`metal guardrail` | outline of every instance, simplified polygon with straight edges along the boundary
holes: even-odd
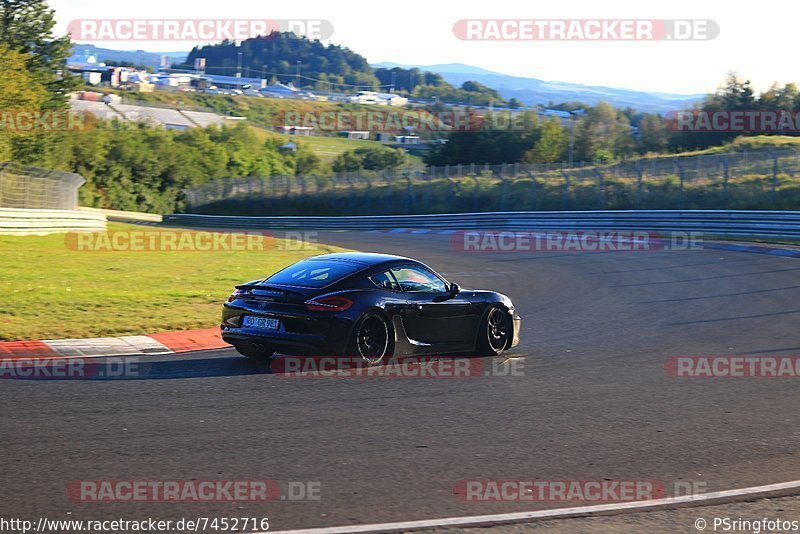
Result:
[[[0,208],[0,235],[43,235],[76,231],[106,231],[107,220],[105,215],[80,211],[58,210],[12,209]]]
[[[334,230],[381,230],[401,228],[414,229],[453,229],[460,230],[475,229],[498,230],[622,230],[698,232],[711,235],[785,237],[800,238],[800,211],[643,210],[645,211],[566,211],[544,212],[504,212],[427,215],[316,217],[251,217],[181,214],[164,216],[164,225],[224,229],[253,229]]]
[[[163,216],[159,214],[155,214],[136,212],[115,210],[84,207],[80,207],[79,210],[89,213],[104,215],[110,221],[128,223],[148,222],[157,223],[161,223],[163,219]]]

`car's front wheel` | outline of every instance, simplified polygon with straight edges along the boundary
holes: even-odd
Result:
[[[363,316],[358,322],[355,329],[350,344],[350,348],[354,356],[361,357],[368,365],[372,366],[379,365],[390,352],[390,329],[386,321],[382,315],[374,312],[370,312]]]
[[[490,309],[480,328],[477,348],[480,354],[484,356],[495,356],[505,351],[509,345],[513,335],[513,325],[511,317],[506,309],[496,306]]]
[[[243,356],[250,359],[263,361],[268,360],[274,355],[275,351],[270,346],[262,344],[235,344],[234,347],[237,352]]]

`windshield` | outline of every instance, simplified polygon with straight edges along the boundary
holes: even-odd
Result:
[[[331,261],[305,260],[288,267],[268,278],[265,283],[317,288],[324,287],[342,279],[347,276],[356,272],[361,269],[363,265],[355,263]]]

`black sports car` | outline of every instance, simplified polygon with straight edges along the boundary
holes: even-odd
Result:
[[[222,338],[246,357],[267,359],[277,352],[296,355],[334,355],[362,358],[371,366],[391,356],[454,353],[496,355],[518,344],[521,320],[509,298],[496,292],[481,290],[462,290],[419,261],[397,256],[367,253],[335,253],[310,258],[292,265],[265,279],[239,285],[224,305],[221,328]]]

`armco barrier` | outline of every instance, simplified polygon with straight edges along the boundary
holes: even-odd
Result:
[[[102,231],[106,229],[107,220],[105,215],[80,211],[57,210],[17,209],[0,208],[0,234],[9,235],[40,235],[76,231]]]
[[[103,209],[84,207],[80,207],[79,210],[89,213],[100,214],[106,216],[107,220],[115,222],[132,223],[146,222],[161,223],[163,219],[163,215],[146,213],[126,211]]]
[[[206,228],[323,230],[374,230],[402,228],[433,229],[472,229],[567,230],[571,229],[594,230],[625,230],[698,232],[713,235],[780,237],[800,238],[800,211],[725,211],[703,210],[694,211],[648,210],[644,211],[568,211],[546,212],[497,212],[427,215],[412,215],[332,217],[249,217],[184,214],[163,216],[165,225]]]

